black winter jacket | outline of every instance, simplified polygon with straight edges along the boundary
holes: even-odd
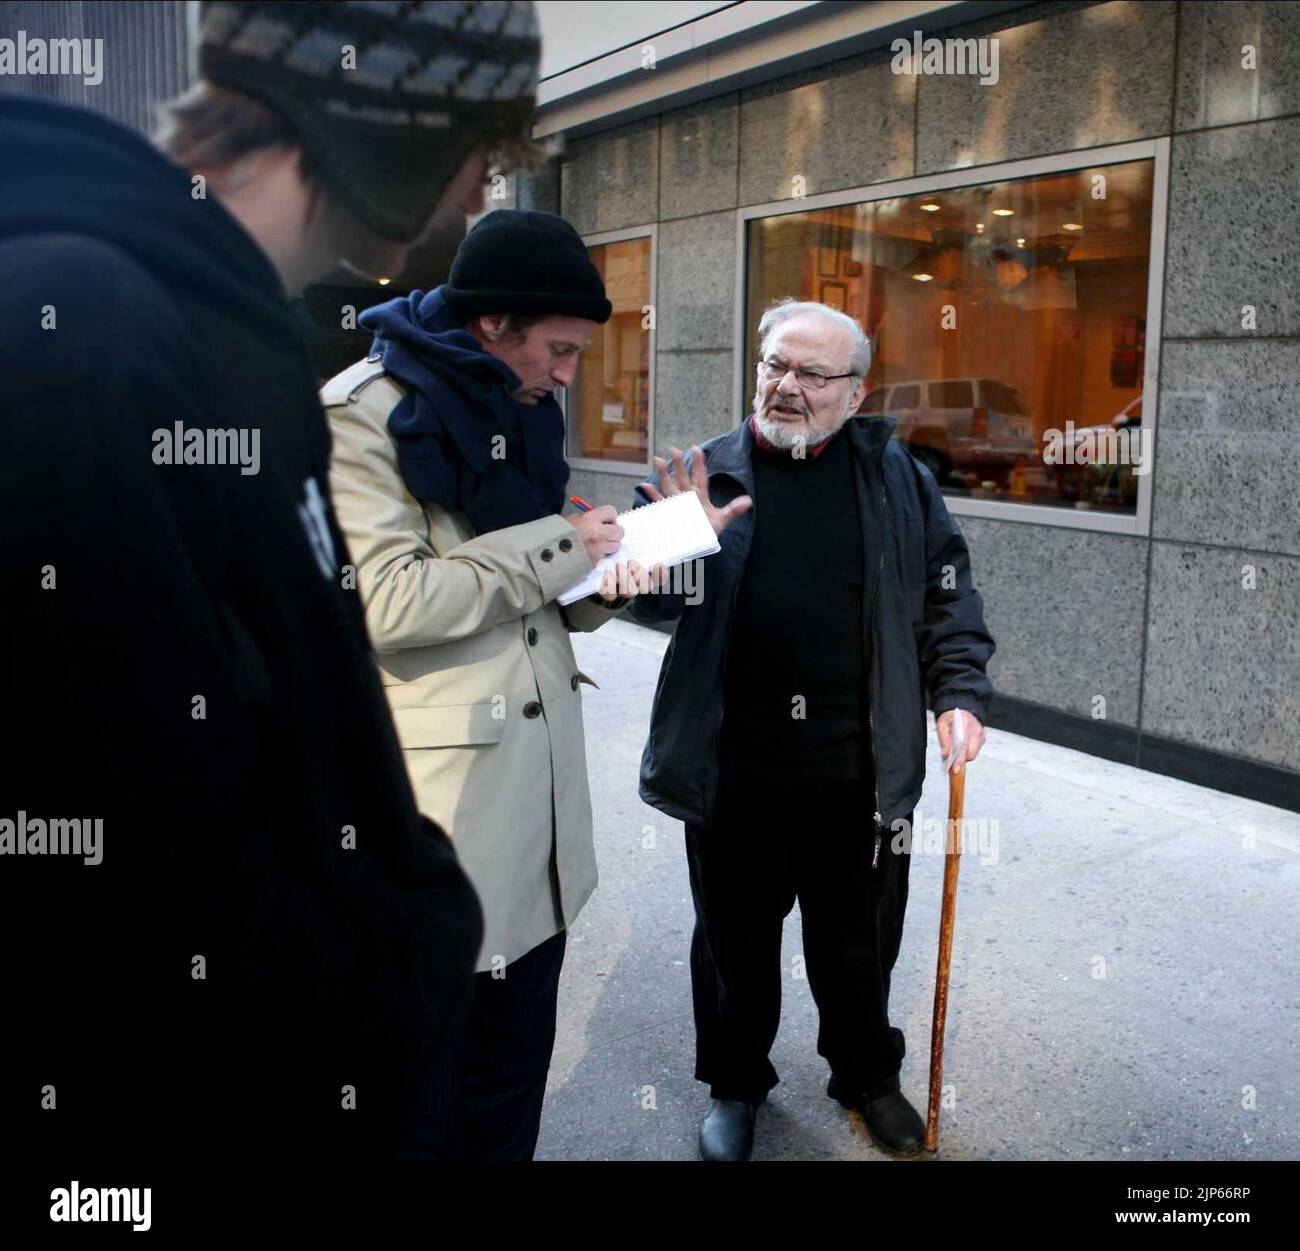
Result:
[[[854,417],[849,420],[865,552],[863,621],[871,623],[863,641],[872,759],[875,770],[877,847],[883,828],[913,810],[924,781],[927,705],[937,714],[960,707],[985,721],[993,690],[985,669],[996,647],[984,624],[981,596],[973,589],[967,545],[932,476],[891,434],[896,421],[890,417]],[[632,600],[629,613],[642,623],[678,621],[660,672],[641,769],[640,797],[676,819],[708,826],[717,789],[717,751],[730,620],[752,532],[754,511],[764,506],[755,494],[751,462],[754,438],[748,422],[701,445],[708,467],[710,499],[720,506],[745,493],[754,498],[754,509],[738,517],[720,537],[720,552],[697,563],[693,605],[684,593],[643,595]],[[650,502],[638,486],[636,507]]]
[[[372,655],[345,544],[329,503],[329,441],[306,340],[267,257],[215,199],[194,199],[190,177],[140,138],[106,119],[61,105],[0,99],[0,160],[11,184],[0,199],[0,327],[5,357],[0,444],[0,600],[4,605],[5,705],[12,734],[0,772],[0,843],[34,821],[102,821],[101,861],[47,854],[0,855],[0,994],[8,1024],[0,1034],[0,1124],[12,1147],[33,1161],[85,1168],[181,1159],[187,1169],[220,1162],[387,1159],[396,1151],[401,1120],[447,1056],[453,1023],[468,1005],[482,924],[478,902],[445,834],[418,814]],[[225,429],[258,435],[256,463],[216,463],[231,447],[208,436]],[[176,424],[207,463],[176,463]]]

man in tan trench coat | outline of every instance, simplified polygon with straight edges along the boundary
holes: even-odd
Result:
[[[420,809],[447,829],[484,908],[485,936],[478,963],[477,992],[459,1076],[431,1097],[437,1107],[457,1106],[456,1154],[475,1159],[532,1158],[555,1029],[555,997],[566,932],[597,884],[579,687],[593,681],[578,669],[568,634],[598,628],[650,581],[635,565],[620,586],[562,609],[556,597],[619,545],[613,507],[564,517],[563,421],[551,389],[572,383],[579,352],[610,311],[602,281],[573,227],[551,214],[498,211],[480,221],[461,246],[446,286],[368,310],[361,323],[377,333],[371,356],[329,381],[322,393],[333,436],[331,484],[335,508],[346,535],[383,681]],[[420,1152],[418,1117],[408,1149]]]

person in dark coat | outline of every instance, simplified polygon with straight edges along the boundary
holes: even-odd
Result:
[[[202,1166],[393,1159],[404,1120],[425,1105],[471,994],[483,914],[444,830],[418,814],[374,661],[348,552],[329,498],[329,442],[305,332],[285,297],[344,261],[370,275],[399,272],[414,239],[460,212],[480,212],[487,154],[529,129],[540,45],[530,5],[477,4],[464,30],[447,22],[447,5],[205,4],[195,89],[174,105],[162,152],[117,124],[83,110],[11,97],[0,101],[0,159],[8,179],[0,211],[0,319],[6,350],[0,476],[7,713],[10,725],[0,822],[0,993],[7,1018],[0,1071],[0,1123],[14,1150],[74,1177],[149,1162]],[[480,75],[499,89],[457,99],[456,87]],[[357,73],[337,73],[339,44],[355,49]],[[406,66],[400,91],[383,76],[395,56]]]
[[[893,418],[854,418],[865,391],[871,348],[857,322],[825,305],[787,300],[768,309],[759,324],[760,355],[753,411],[747,422],[683,456],[677,449],[637,491],[637,505],[693,488],[711,514],[742,506],[734,523],[720,533],[721,550],[666,593],[637,597],[627,611],[641,622],[677,621],[660,673],[641,769],[641,797],[684,824],[696,922],[691,949],[697,1079],[710,1085],[712,1101],[699,1133],[703,1159],[749,1159],[757,1110],[779,1078],[768,1057],[780,1020],[782,921],[799,900],[806,972],[820,1015],[818,1050],[832,1069],[827,1094],[860,1111],[877,1142],[902,1155],[920,1150],[924,1124],[900,1090],[905,1038],[888,1019],[889,978],[899,951],[907,894],[911,823],[924,778],[927,701],[945,754],[960,716],[965,740],[948,762],[956,770],[979,752],[992,688],[985,671],[994,649],[971,578],[968,549],[931,476],[892,435]]]

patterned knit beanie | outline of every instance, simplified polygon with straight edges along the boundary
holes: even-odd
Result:
[[[419,236],[454,175],[473,150],[508,145],[528,149],[536,92],[540,38],[531,0],[401,0],[206,0],[201,6],[196,73],[211,83],[243,92],[285,116],[295,128],[307,159],[335,195],[365,226],[385,238],[408,242]]]

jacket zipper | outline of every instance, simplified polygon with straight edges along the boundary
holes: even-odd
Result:
[[[751,515],[749,529],[731,594],[728,617],[724,624],[723,638],[724,642],[720,672],[720,699],[721,713],[716,722],[713,734],[712,757],[715,763],[715,802],[717,790],[717,780],[718,748],[721,726],[725,717],[725,695],[726,687],[725,678],[730,646],[731,622],[734,618],[735,602],[738,597],[739,587],[752,540],[754,522]],[[711,811],[709,815],[711,821],[712,815]]]
[[[875,823],[875,837],[872,868],[877,868],[882,842],[882,817],[880,809],[879,772],[876,755],[871,692],[873,687],[869,669],[867,676],[868,692],[867,710],[868,718],[869,742],[872,762],[875,805],[874,819]],[[886,500],[883,473],[881,469],[880,495],[882,506],[879,532],[880,556],[870,615],[866,627],[872,635],[871,657],[873,662],[876,646],[874,635],[874,624],[880,586],[883,575],[884,553],[884,518],[886,514]]]

